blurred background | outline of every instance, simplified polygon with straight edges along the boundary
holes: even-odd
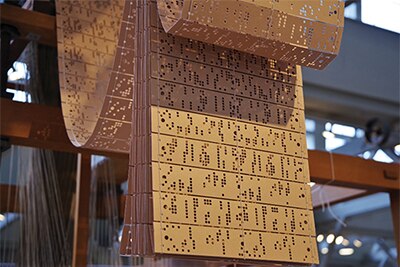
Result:
[[[304,89],[306,112],[307,144],[309,150],[319,150],[348,155],[385,163],[400,163],[399,111],[400,91],[400,0],[347,0],[345,14],[346,19],[341,50],[336,60],[323,71],[303,68]],[[75,153],[56,152],[13,145],[7,137],[1,137],[0,186],[0,266],[24,265],[30,262],[40,262],[41,258],[54,265],[70,265],[72,252],[74,201],[76,201],[76,185],[77,157]],[[320,262],[320,267],[376,267],[397,267],[397,252],[389,194],[356,188],[325,184],[316,184],[311,182]],[[88,219],[89,230],[88,264],[94,266],[114,266],[142,264],[143,259],[127,259],[119,257],[119,249],[123,212],[121,196],[127,191],[126,159],[113,159],[103,156],[96,156],[91,159],[92,174],[89,203],[90,215]],[[34,35],[32,41],[14,42],[8,63],[2,62],[2,74],[6,73],[6,89],[1,96],[15,101],[41,104],[56,107],[60,107],[60,97],[58,87],[57,52],[55,47],[35,42]],[[16,5],[54,16],[54,1],[8,1],[0,0],[1,4]],[[30,253],[30,247],[35,240],[41,240],[43,247],[39,253]],[[2,24],[2,52],[7,36],[4,32],[12,33],[12,29],[5,29]],[[28,171],[41,178],[33,180],[25,175]],[[27,190],[18,190],[19,185],[25,185]],[[43,199],[43,191],[52,201]],[[39,208],[30,203],[42,203]],[[27,223],[22,223],[22,216],[26,217]],[[50,254],[54,254],[54,259],[49,259]]]

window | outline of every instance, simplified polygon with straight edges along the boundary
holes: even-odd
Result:
[[[27,69],[27,65],[24,63],[16,61],[13,65],[13,67],[9,69],[7,73],[8,77],[8,82],[9,82],[15,85],[15,89],[7,88],[6,91],[13,94],[14,95],[12,100],[14,101],[21,102],[25,102],[32,103],[31,96],[29,93],[22,90],[18,90],[20,89],[19,87],[24,85],[29,78],[29,72]]]
[[[400,33],[400,21],[399,17],[400,11],[400,0],[362,0],[361,9],[361,18],[362,22],[371,25],[395,32]]]
[[[345,18],[347,18],[355,20],[359,20],[358,16],[358,5],[357,3],[353,3],[351,4],[345,8],[345,10],[344,14]]]

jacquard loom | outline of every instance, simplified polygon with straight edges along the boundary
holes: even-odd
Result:
[[[399,91],[400,84],[398,0],[173,0],[0,0],[1,43],[0,154],[0,266],[125,266],[166,267],[170,266],[223,267],[240,266],[397,267],[399,263],[400,149]]]
[[[252,1],[248,0],[232,1],[177,1],[159,0],[121,1],[57,1],[57,20],[60,79],[63,113],[69,137],[76,146],[113,151],[129,151],[129,190],[126,201],[121,249],[122,255],[143,256],[181,257],[192,259],[254,264],[285,263],[310,265],[318,262],[311,198],[307,149],[306,145],[301,66],[323,69],[335,58],[339,51],[344,22],[344,4],[339,1]]]

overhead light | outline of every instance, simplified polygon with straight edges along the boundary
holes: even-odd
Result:
[[[329,250],[327,247],[325,247],[321,249],[321,253],[325,255],[326,254],[330,251]]]
[[[343,247],[344,246],[348,246],[350,243],[348,239],[344,239],[342,242]]]
[[[0,221],[4,221],[6,219],[5,216],[6,215],[0,214]]]
[[[369,159],[371,155],[371,152],[369,151],[365,151],[363,154],[363,158],[365,159]]]
[[[323,234],[319,234],[317,237],[317,242],[319,242],[319,243],[323,241],[324,239],[324,235]]]
[[[328,122],[325,124],[325,130],[330,131],[332,128],[332,123]]]
[[[314,132],[316,127],[316,123],[315,120],[307,119],[307,117],[305,121],[306,127],[307,132]]]
[[[322,136],[326,139],[331,139],[335,138],[335,134],[330,131],[325,131],[327,130],[323,131]]]
[[[342,244],[342,243],[344,240],[343,236],[338,236],[335,240],[336,245],[338,245]]]
[[[381,162],[390,163],[394,162],[393,161],[393,159],[389,156],[387,156],[389,155],[382,150],[380,148],[379,151],[378,149],[373,157],[373,160]]]
[[[353,241],[353,245],[358,248],[360,248],[362,246],[362,242],[361,241],[356,239],[356,240]]]
[[[307,184],[311,187],[312,187],[317,183],[314,182],[310,182]]]
[[[354,253],[354,249],[352,248],[342,248],[339,250],[339,254],[342,256],[349,256],[353,254]]]
[[[400,156],[400,144],[397,144],[394,148],[394,153],[398,156]]]
[[[354,137],[356,134],[356,130],[354,127],[338,124],[333,124],[331,130],[334,134],[344,135],[345,136],[350,137]]]
[[[364,137],[365,133],[364,130],[360,129],[357,129],[356,132],[356,137],[359,138]]]
[[[334,241],[335,237],[335,235],[333,234],[329,234],[326,239],[327,243],[330,244]]]

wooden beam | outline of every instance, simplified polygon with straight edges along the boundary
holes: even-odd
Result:
[[[0,4],[0,14],[2,24],[7,24],[13,26],[17,28],[20,34],[20,38],[30,40],[37,39],[39,43],[51,46],[56,46],[57,42],[56,35],[56,22],[55,17],[42,13],[28,10],[17,7],[12,5],[4,4]]]
[[[19,212],[19,202],[18,191],[18,187],[13,185],[9,185],[1,184],[0,187],[0,213],[13,212]]]
[[[28,146],[67,152],[104,155],[116,159],[128,159],[128,154],[98,151],[74,147],[70,142],[66,133],[61,110],[60,108],[35,104],[19,103],[4,99],[0,99],[0,110],[1,120],[0,129],[1,136],[8,137],[11,144]],[[399,164],[395,163],[388,164],[345,155],[333,154],[327,152],[311,150],[308,153],[310,172],[312,181],[322,184],[329,182],[334,185],[365,189],[376,191],[383,191],[400,190]],[[124,177],[117,177],[117,181],[124,181],[126,176],[127,171],[123,169],[124,164],[119,164],[119,172]]]
[[[7,137],[11,144],[25,146],[34,147],[72,153],[81,153],[97,155],[102,155],[115,158],[128,158],[127,154],[100,151],[78,148],[71,144],[67,135],[63,119],[62,113],[60,108],[56,107],[42,105],[17,102],[6,99],[0,99],[0,133],[2,137]]]
[[[7,88],[16,90],[25,91],[25,86],[24,84],[20,84],[12,82],[7,82]]]
[[[333,154],[324,151],[308,150],[311,180],[320,184],[324,184],[328,182],[333,185],[365,189],[376,191],[381,191],[400,190],[400,176],[399,171],[400,165],[395,163],[388,164],[371,160],[367,160],[357,157],[337,154]]]
[[[73,252],[72,267],[87,266],[88,249],[89,233],[89,219],[90,197],[91,169],[91,156],[86,154],[78,154],[77,173],[77,179],[75,197],[75,204],[74,229]]]

